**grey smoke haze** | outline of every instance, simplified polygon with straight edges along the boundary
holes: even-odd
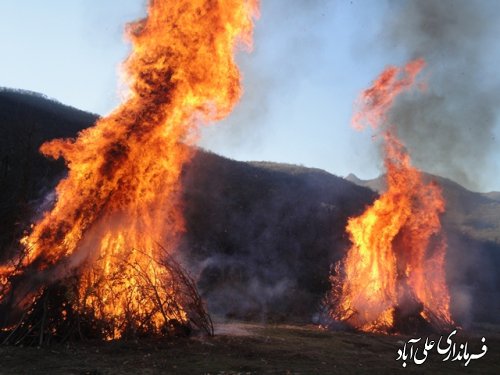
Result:
[[[397,101],[390,114],[390,122],[397,125],[398,134],[408,148],[414,164],[428,172],[448,177],[472,190],[483,190],[491,175],[497,175],[494,152],[498,150],[498,141],[495,137],[498,125],[498,104],[500,100],[500,81],[497,77],[492,62],[499,57],[500,44],[497,37],[499,29],[497,20],[500,13],[500,1],[438,0],[420,0],[416,1],[390,1],[384,29],[381,35],[383,50],[402,53],[405,60],[424,58],[428,66],[420,76],[427,85],[425,92],[405,94]],[[465,243],[463,238],[458,238],[445,226],[448,238],[447,279],[450,290],[453,317],[466,327],[483,314],[478,306],[487,305],[488,291],[496,283],[496,271],[491,265],[489,250],[481,244],[474,242]],[[470,288],[469,274],[479,275],[481,288]],[[463,202],[455,201],[458,206]]]
[[[267,163],[257,163],[249,164],[220,158],[214,154],[199,151],[186,170],[184,178],[184,214],[186,221],[186,235],[178,253],[183,255],[183,261],[197,279],[200,292],[206,301],[210,312],[220,318],[231,318],[264,320],[289,318],[308,321],[317,308],[329,286],[328,278],[331,262],[338,260],[347,247],[347,238],[343,235],[348,216],[358,215],[374,197],[370,191],[351,184],[340,178],[319,170],[308,170],[296,166]]]
[[[496,173],[492,152],[499,145],[495,135],[498,111],[497,107],[500,100],[500,81],[492,70],[491,61],[499,47],[497,20],[500,12],[500,1],[439,0],[421,0],[417,1],[392,2],[387,18],[387,25],[382,34],[385,48],[401,48],[408,58],[422,57],[428,62],[428,69],[423,73],[429,86],[425,93],[417,95],[406,95],[397,102],[391,114],[391,120],[398,125],[399,135],[406,144],[416,165],[430,172],[451,178],[471,189],[481,189],[483,180],[490,174]]]

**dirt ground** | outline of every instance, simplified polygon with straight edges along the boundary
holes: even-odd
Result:
[[[397,352],[410,337],[326,331],[313,326],[271,325],[261,325],[242,323],[216,324],[216,337],[197,337],[177,339],[103,342],[83,342],[39,348],[0,346],[0,374],[86,374],[90,375],[109,374],[326,374],[356,374],[423,373],[442,374],[446,373],[469,374],[500,374],[500,331],[487,327],[472,334],[457,336],[456,342],[468,341],[470,353],[480,353],[481,337],[485,337],[488,351],[484,357],[473,361],[465,368],[463,361],[442,362],[443,357],[433,350],[424,363],[418,366],[411,360],[404,369],[401,361],[397,361]]]

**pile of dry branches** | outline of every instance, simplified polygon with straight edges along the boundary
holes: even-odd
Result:
[[[125,311],[120,320],[111,319],[102,312],[107,310],[101,294],[102,287],[100,278],[86,278],[85,288],[81,287],[82,273],[76,273],[62,280],[38,287],[34,286],[35,290],[27,292],[30,302],[23,309],[13,305],[12,291],[6,287],[16,283],[16,279],[21,273],[19,268],[12,272],[11,280],[7,277],[0,281],[0,316],[0,343],[4,344],[41,346],[56,342],[64,342],[70,340],[95,339],[107,340],[117,338],[116,332],[120,332],[119,338],[189,336],[193,330],[209,335],[213,335],[213,326],[212,321],[199,294],[194,280],[179,263],[160,246],[164,256],[161,261],[150,259],[156,265],[170,276],[160,282],[152,279],[138,264],[126,264],[138,274],[134,275],[141,280],[141,297],[151,308],[147,311],[139,313],[133,309]],[[151,315],[160,314],[164,317],[163,325],[160,330],[151,323]],[[117,274],[115,282],[123,282]]]

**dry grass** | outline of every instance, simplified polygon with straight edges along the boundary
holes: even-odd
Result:
[[[1,374],[26,374],[39,373],[62,374],[332,374],[359,374],[417,373],[500,374],[500,333],[492,333],[491,327],[484,333],[468,336],[469,343],[479,343],[481,336],[486,336],[489,351],[482,359],[471,362],[467,368],[457,362],[441,362],[441,358],[434,352],[422,366],[410,364],[404,370],[397,360],[397,350],[408,337],[371,335],[343,332],[329,332],[310,326],[294,326],[288,325],[270,326],[234,324],[218,326],[220,334],[210,338],[179,339],[97,343],[90,342],[45,348],[0,347]]]

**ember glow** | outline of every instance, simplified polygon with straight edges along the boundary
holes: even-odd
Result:
[[[173,282],[170,272],[161,265],[162,251],[156,243],[165,244],[169,252],[175,250],[184,225],[179,195],[181,190],[180,179],[183,167],[193,155],[190,146],[196,139],[199,125],[217,121],[227,116],[241,96],[240,74],[234,60],[235,49],[239,44],[250,50],[252,43],[253,18],[258,16],[258,0],[184,0],[174,1],[150,0],[147,18],[127,25],[127,35],[132,43],[132,52],[124,64],[129,90],[128,98],[108,116],[101,119],[92,127],[81,132],[76,139],[59,139],[42,144],[41,152],[48,157],[64,159],[70,172],[56,187],[57,198],[52,210],[46,212],[22,241],[25,255],[0,268],[0,302],[24,308],[31,304],[45,284],[78,273],[77,310],[93,312],[97,318],[109,322],[113,328],[109,338],[119,338],[131,318],[138,323],[148,321],[151,329],[159,332],[171,318],[183,323],[188,318],[181,304],[175,309],[165,310],[163,300],[169,307],[178,298],[170,286]]]
[[[377,79],[372,86],[363,92],[358,103],[359,110],[353,117],[353,127],[361,131],[366,125],[380,130],[384,148],[387,189],[361,216],[350,218],[346,229],[352,244],[344,260],[337,268],[338,274],[332,276],[332,299],[338,302],[331,312],[332,316],[360,330],[386,332],[400,330],[407,319],[425,321],[434,327],[443,327],[452,323],[449,309],[450,299],[445,277],[444,262],[447,242],[441,233],[440,215],[445,211],[445,203],[439,186],[433,182],[425,182],[420,171],[411,165],[410,158],[404,146],[396,136],[396,127],[388,123],[388,111],[399,94],[410,89],[414,85],[416,77],[425,64],[421,59],[408,63],[404,68],[388,67]]]

